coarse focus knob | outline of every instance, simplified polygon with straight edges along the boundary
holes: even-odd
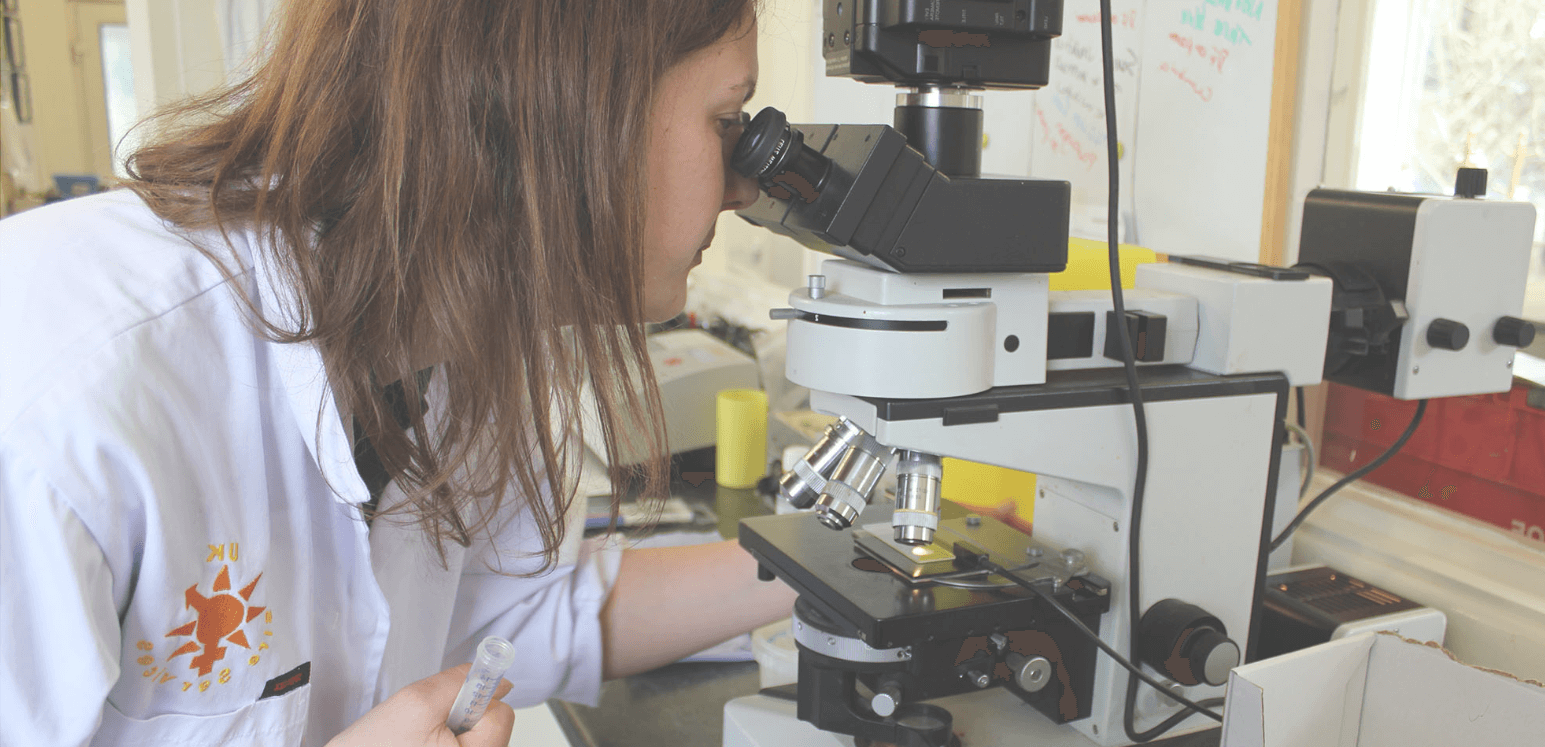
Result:
[[[1183,685],[1226,685],[1229,671],[1241,662],[1241,649],[1227,635],[1227,631],[1221,620],[1195,605],[1175,599],[1165,599],[1151,606],[1140,621],[1140,659]]]
[[[1493,340],[1500,345],[1506,345],[1521,348],[1527,348],[1532,344],[1536,333],[1535,325],[1531,322],[1518,318],[1505,316],[1498,320],[1493,330]]]
[[[1452,320],[1439,318],[1431,322],[1427,330],[1426,337],[1428,344],[1435,348],[1456,351],[1462,350],[1467,344],[1469,339],[1469,330],[1463,323]]]

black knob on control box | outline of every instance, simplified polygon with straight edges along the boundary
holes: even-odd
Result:
[[[1239,645],[1228,638],[1226,628],[1220,620],[1195,605],[1175,599],[1166,599],[1155,604],[1146,611],[1140,621],[1140,659],[1184,685],[1207,684],[1217,686],[1226,684],[1229,671],[1243,661]]]
[[[1513,317],[1502,317],[1495,325],[1493,331],[1493,340],[1500,345],[1506,345],[1521,348],[1527,348],[1532,344],[1536,333],[1535,325],[1529,321]]]
[[[1462,350],[1467,344],[1469,339],[1469,330],[1465,324],[1455,321],[1441,318],[1435,320],[1429,325],[1426,335],[1427,343],[1435,348],[1456,351]]]
[[[1486,168],[1460,167],[1456,175],[1455,190],[1455,196],[1463,198],[1473,198],[1482,197],[1486,194],[1487,188],[1488,174]]]

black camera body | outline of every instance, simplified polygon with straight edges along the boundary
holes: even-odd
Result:
[[[1063,0],[828,0],[824,6],[823,52],[829,76],[849,77],[868,83],[891,83],[908,86],[961,86],[996,89],[1037,89],[1048,83],[1050,41],[1061,34]]]

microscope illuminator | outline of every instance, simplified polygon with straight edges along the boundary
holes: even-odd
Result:
[[[1463,183],[1457,196],[1376,193],[1315,189],[1305,199],[1298,267],[1335,280],[1334,316],[1324,372],[1326,379],[1407,400],[1505,391],[1511,384],[1513,354],[1532,340],[1517,315],[1522,306],[1533,234],[1537,211],[1529,203],[1466,197]]]

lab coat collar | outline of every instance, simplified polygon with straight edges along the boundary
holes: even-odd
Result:
[[[303,439],[336,500],[346,505],[358,505],[369,500],[369,492],[356,467],[351,447],[319,353],[310,341],[289,344],[267,343]],[[269,254],[256,244],[262,240],[249,232],[251,258],[261,312],[269,322],[283,329],[294,330],[299,328],[301,302],[294,287]]]

